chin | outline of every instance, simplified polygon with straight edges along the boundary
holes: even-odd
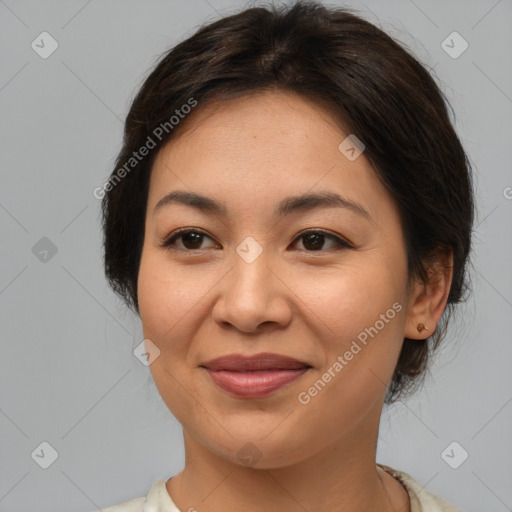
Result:
[[[248,434],[234,438],[227,433],[224,437],[225,443],[219,444],[219,437],[206,441],[205,447],[217,455],[243,467],[259,469],[274,469],[289,466],[300,462],[308,456],[304,449],[305,441],[297,438],[284,430],[277,436],[275,431],[269,435],[272,429],[261,432],[259,428],[254,430],[254,436]]]

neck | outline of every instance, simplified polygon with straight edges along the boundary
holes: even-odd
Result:
[[[407,512],[409,501],[405,491],[390,475],[384,474],[376,467],[375,460],[378,427],[363,433],[360,425],[356,437],[340,439],[318,452],[313,456],[291,465],[261,469],[239,465],[207,449],[185,430],[184,434],[186,461],[184,471],[167,481],[167,490],[178,508],[183,511],[196,510],[203,512],[214,512],[241,509],[251,512],[315,511],[324,512],[335,510],[346,512],[380,511],[389,512],[400,509]]]

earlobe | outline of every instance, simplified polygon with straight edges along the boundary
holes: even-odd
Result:
[[[438,323],[446,307],[451,285],[453,272],[453,254],[450,252],[438,256],[435,261],[430,264],[427,270],[428,282],[418,280],[416,281],[410,294],[405,323],[404,337],[407,338],[420,340],[425,339],[432,335],[436,329]]]

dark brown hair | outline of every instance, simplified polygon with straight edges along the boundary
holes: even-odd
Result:
[[[453,278],[446,309],[439,327],[425,342],[406,338],[385,401],[389,404],[413,389],[422,380],[430,357],[444,336],[453,305],[462,300],[467,287],[467,268],[474,212],[471,166],[448,115],[449,103],[430,74],[410,52],[380,29],[346,8],[328,8],[318,3],[298,1],[287,6],[250,8],[202,27],[193,35],[166,52],[137,93],[126,119],[123,145],[102,196],[105,272],[110,286],[138,313],[137,280],[143,242],[149,179],[154,158],[159,149],[184,126],[197,110],[212,100],[226,100],[268,89],[298,93],[306,100],[327,107],[343,129],[355,134],[366,145],[364,154],[398,205],[406,241],[409,276],[427,280],[427,265],[441,250],[453,253]],[[125,165],[141,147],[150,143],[153,148],[129,170]],[[188,107],[193,101],[197,106],[187,118]]]

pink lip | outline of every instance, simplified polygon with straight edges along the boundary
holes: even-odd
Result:
[[[311,366],[307,363],[287,356],[267,352],[258,354],[247,356],[240,354],[231,354],[219,357],[202,364],[200,366],[213,370],[247,371],[266,370],[273,370],[277,369],[290,370],[300,369]]]
[[[242,372],[223,370],[213,370],[207,369],[210,376],[216,385],[222,389],[238,397],[255,398],[265,397],[295,380],[303,374],[308,371],[309,368],[304,367],[300,369],[284,370],[269,370]]]
[[[207,370],[214,383],[222,389],[236,396],[251,398],[257,398],[266,396],[294,381],[312,367],[308,363],[289,357],[271,353],[262,353],[251,356],[246,356],[239,354],[232,354],[220,357],[200,365]]]

